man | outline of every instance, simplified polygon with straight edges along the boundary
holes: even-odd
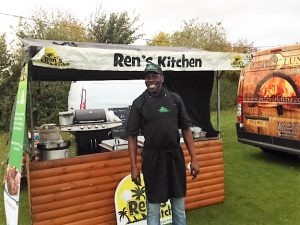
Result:
[[[163,203],[170,199],[172,207],[172,217],[173,225],[182,225],[186,224],[184,198],[186,194],[186,177],[184,156],[180,144],[180,138],[179,129],[181,129],[183,137],[191,158],[191,164],[190,166],[192,178],[196,178],[199,171],[199,165],[196,159],[191,129],[188,127],[192,126],[191,121],[186,111],[183,101],[179,95],[169,91],[163,87],[164,77],[160,66],[153,63],[148,63],[145,69],[145,82],[147,89],[138,98],[133,101],[127,124],[128,144],[131,163],[131,173],[132,181],[140,186],[140,172],[137,167],[136,161],[137,149],[137,137],[141,129],[145,139],[142,155],[142,170],[145,184],[147,200],[147,225],[160,225],[160,203]]]

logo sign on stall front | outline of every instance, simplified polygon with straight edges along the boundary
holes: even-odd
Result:
[[[138,225],[147,225],[147,221],[146,196],[145,187],[142,174],[141,175],[141,185],[139,186],[134,183],[131,179],[131,175],[128,175],[121,180],[116,190],[115,195],[115,206],[117,225],[133,224]],[[172,223],[172,214],[170,201],[161,204],[161,224],[167,224]]]

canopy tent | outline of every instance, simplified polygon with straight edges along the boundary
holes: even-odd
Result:
[[[218,52],[211,52],[193,48],[173,47],[141,46],[114,44],[71,42],[56,41],[29,39],[24,39],[24,46],[27,53],[27,61],[30,62],[29,75],[34,80],[53,80],[57,81],[70,80],[113,80],[136,79],[143,79],[143,71],[148,61],[160,64],[164,72],[165,78],[165,84],[169,89],[179,93],[182,97],[195,126],[199,126],[206,131],[208,136],[216,136],[217,134],[210,124],[210,98],[213,85],[215,71],[240,70],[248,61],[247,55],[238,53]]]
[[[194,124],[204,129],[208,137],[217,136],[217,132],[212,128],[210,121],[210,99],[215,73],[226,70],[240,70],[247,62],[247,55],[242,54],[218,52],[211,52],[190,48],[160,47],[104,44],[51,41],[28,39],[24,39],[24,49],[27,54],[26,61],[21,72],[18,92],[16,98],[16,109],[12,119],[12,133],[10,143],[9,161],[6,173],[13,173],[15,177],[19,177],[22,170],[23,150],[24,139],[27,139],[26,114],[27,88],[29,95],[29,103],[31,126],[33,128],[32,98],[31,81],[36,80],[62,81],[67,80],[93,80],[142,79],[146,63],[150,61],[160,64],[163,69],[165,77],[165,84],[168,88],[177,92],[182,96]],[[18,190],[11,190],[11,179],[6,179],[4,193],[6,217],[9,224],[18,224],[18,214],[19,200],[20,178],[13,181]],[[221,140],[211,140],[213,148],[220,155],[222,149]],[[94,159],[94,157],[76,157],[69,160],[66,165],[88,159]],[[224,191],[222,187],[220,198],[214,199],[213,203],[224,201]],[[222,157],[218,166],[218,172],[224,174]],[[57,160],[58,166],[65,166],[65,160]],[[39,169],[41,164],[48,166],[47,162],[35,163]],[[49,171],[56,167],[49,163]],[[128,158],[127,151],[120,155]],[[208,142],[203,144],[201,148],[207,148]],[[75,177],[72,172],[66,177]],[[41,219],[34,216],[36,222]],[[30,146],[34,146],[34,138]],[[93,219],[91,215],[89,214],[88,219]],[[75,189],[68,192],[73,194]],[[52,191],[53,185],[48,187]],[[103,160],[107,159],[104,153]],[[33,132],[31,128],[31,135],[33,138]],[[192,196],[194,206],[195,198]],[[79,208],[75,205],[77,213]],[[118,154],[111,158],[119,157]],[[56,186],[61,191],[61,186]],[[47,210],[39,215],[45,214]],[[56,201],[52,204],[56,206]],[[39,185],[39,182],[34,182]]]

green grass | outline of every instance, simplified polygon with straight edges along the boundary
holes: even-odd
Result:
[[[235,124],[235,110],[222,111],[221,120],[221,134],[223,142],[225,177],[225,199],[224,203],[214,205],[193,210],[187,212],[187,225],[194,225],[203,224],[208,225],[300,225],[300,161],[298,157],[282,154],[264,153],[258,148],[238,143],[236,139]],[[30,225],[30,221],[26,182],[22,182],[19,221],[22,221],[21,225]],[[0,133],[0,143],[1,145],[0,158],[1,163],[7,154],[7,147],[4,146],[7,139],[7,134]],[[0,224],[5,224],[4,216],[3,200],[0,201]],[[1,186],[0,191],[1,199],[3,199],[3,189]],[[4,169],[1,167],[0,175],[2,178]],[[216,117],[215,112],[212,115],[212,122]]]
[[[224,224],[229,225],[299,225],[300,223],[300,161],[298,157],[283,154],[265,153],[258,148],[238,143],[236,139],[235,124],[235,110],[221,112],[221,135],[223,142],[225,177],[225,199],[224,203],[192,210],[187,213],[187,224],[191,224],[220,225]],[[211,117],[215,119],[215,113]]]

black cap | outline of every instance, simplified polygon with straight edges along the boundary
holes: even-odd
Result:
[[[144,74],[147,74],[151,72],[163,75],[163,72],[160,66],[160,65],[155,64],[155,63],[150,62],[146,65],[145,69]]]

